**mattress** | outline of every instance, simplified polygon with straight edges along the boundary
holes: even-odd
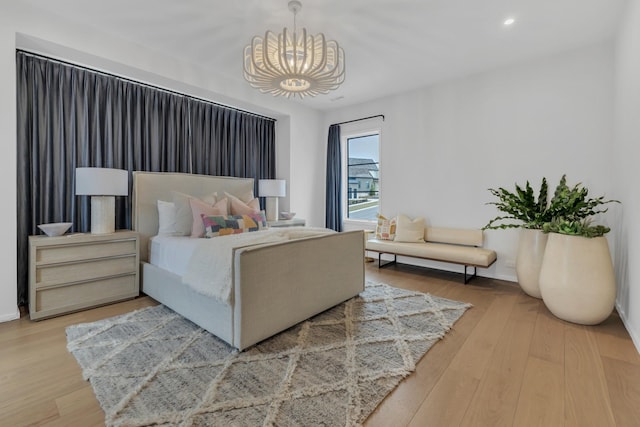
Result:
[[[180,276],[184,276],[187,270],[191,256],[198,246],[199,239],[187,236],[157,235],[150,239],[150,254],[149,259],[151,264]]]
[[[205,295],[220,298],[222,302],[229,302],[231,286],[233,249],[249,246],[293,240],[317,236],[333,232],[332,230],[300,227],[274,228],[248,233],[244,233],[221,236],[210,239],[193,238],[189,236],[159,235],[152,237],[149,242],[149,263],[182,277],[182,282],[194,288]]]
[[[184,276],[187,272],[191,257],[196,250],[201,247],[200,242],[204,239],[193,238],[189,236],[157,235],[151,238],[149,242],[149,263],[180,276]],[[214,239],[233,239],[238,237],[234,235],[217,237]],[[258,233],[262,233],[272,232],[272,230],[263,230]],[[251,235],[259,235],[256,233],[251,233]]]

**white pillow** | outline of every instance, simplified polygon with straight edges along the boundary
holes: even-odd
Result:
[[[176,234],[176,205],[172,202],[168,202],[160,200],[157,200],[158,214],[158,222],[159,226],[158,233],[159,235],[164,234]]]
[[[422,217],[416,218],[412,220],[406,215],[401,214],[397,217],[395,241],[400,242],[424,242],[425,219]]]
[[[198,197],[172,190],[171,192],[173,201],[176,207],[176,224],[175,226],[177,234],[184,235],[190,235],[192,231],[193,218],[191,209],[189,199]],[[215,192],[199,198],[210,206],[217,202],[217,194]]]

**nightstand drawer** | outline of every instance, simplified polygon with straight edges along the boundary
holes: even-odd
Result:
[[[42,287],[60,283],[79,282],[104,277],[119,275],[127,273],[135,273],[137,269],[137,257],[133,255],[111,258],[90,260],[88,261],[53,264],[37,267],[36,270],[35,285],[36,289]]]
[[[55,246],[41,247],[36,250],[36,264],[39,265],[48,263],[52,263],[91,259],[130,254],[132,255],[136,253],[136,239],[122,240],[99,242],[88,244],[74,244]]]
[[[51,316],[123,299],[128,297],[133,298],[138,295],[138,287],[136,274],[128,275],[93,281],[79,284],[41,289],[36,294],[35,302],[31,302],[32,314],[32,319]]]
[[[137,297],[139,293],[139,233],[127,230],[119,230],[114,233],[102,234],[76,233],[54,237],[40,236],[29,236],[29,306],[31,319],[42,319],[92,307]]]

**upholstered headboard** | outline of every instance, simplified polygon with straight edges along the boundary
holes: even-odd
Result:
[[[202,197],[216,191],[221,194],[226,191],[231,194],[238,195],[245,194],[254,189],[254,180],[250,178],[238,178],[179,173],[137,172],[133,173],[133,195],[132,218],[133,229],[140,234],[140,261],[148,261],[148,239],[158,233],[158,217],[157,200],[172,201],[171,191],[174,190],[197,197]]]

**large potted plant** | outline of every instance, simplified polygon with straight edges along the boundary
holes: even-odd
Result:
[[[589,198],[587,189],[578,184],[571,188],[566,185],[566,177],[563,176],[548,209],[555,217],[543,226],[543,230],[549,236],[542,262],[539,278],[540,291],[545,305],[555,316],[571,322],[588,325],[597,324],[606,319],[613,310],[616,292],[614,272],[607,240],[604,236],[611,229],[601,225],[592,225],[590,216],[608,211],[598,207],[617,200],[605,200],[604,197]]]
[[[548,183],[543,177],[537,199],[535,196],[534,191],[527,180],[524,189],[515,183],[515,193],[502,188],[488,190],[499,200],[495,202],[488,202],[504,214],[492,219],[483,229],[496,229],[521,228],[516,259],[516,272],[519,284],[525,293],[536,298],[541,298],[539,286],[539,274],[548,235],[542,232],[543,225],[552,219],[548,206]]]

